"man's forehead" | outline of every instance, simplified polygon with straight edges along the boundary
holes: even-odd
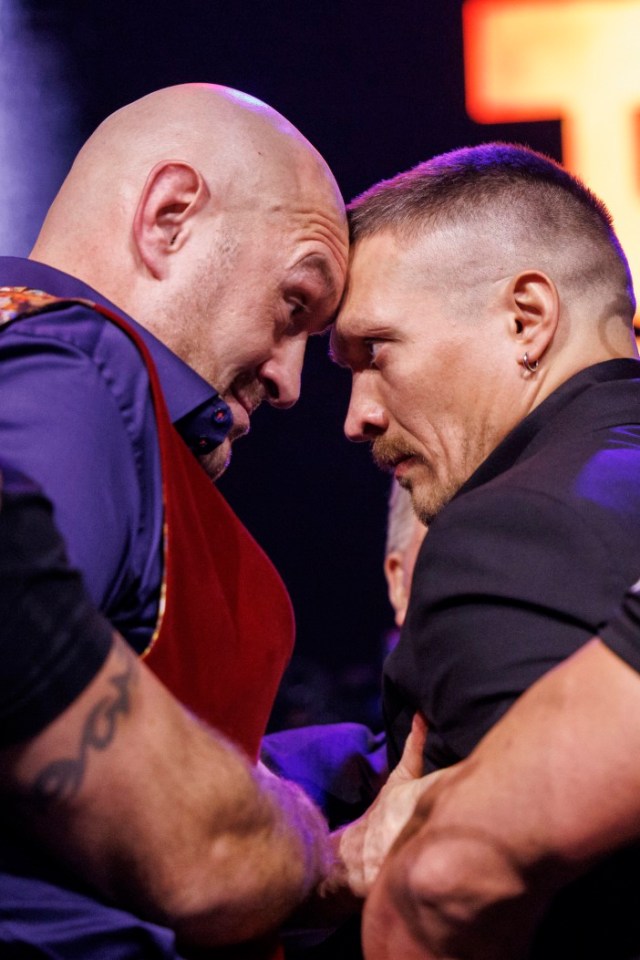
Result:
[[[432,227],[425,224],[424,228],[407,230],[387,228],[361,238],[351,245],[350,258],[349,281],[358,294],[362,293],[362,285],[380,287],[384,282],[395,285],[420,283],[431,286],[437,285],[444,275],[449,276],[451,269],[457,270],[458,264],[466,259],[468,248],[473,236],[473,231],[448,225]]]
[[[415,275],[411,265],[411,254],[398,245],[394,236],[387,233],[367,237],[357,243],[351,251],[350,262],[346,285],[336,320],[335,337],[336,341],[346,340],[359,335],[366,336],[369,324],[381,322],[388,313],[388,308],[407,291],[415,288]]]

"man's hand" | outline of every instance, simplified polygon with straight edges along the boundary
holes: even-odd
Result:
[[[416,715],[399,764],[392,773],[373,804],[362,817],[333,835],[340,867],[339,883],[347,886],[357,897],[364,897],[369,891],[389,850],[412,815],[417,801],[440,774],[433,774],[427,777],[422,775],[424,767],[423,752],[426,735],[426,725],[422,717]]]
[[[442,772],[436,785],[418,801],[415,812],[390,853],[367,902],[363,919],[363,942],[366,960],[441,960],[512,960],[525,955],[537,924],[555,893],[610,851],[638,839],[640,776],[635,759],[640,749],[640,682],[637,673],[596,638],[533,685],[489,732],[466,760]]]

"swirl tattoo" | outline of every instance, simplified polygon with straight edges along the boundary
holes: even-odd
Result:
[[[82,785],[88,762],[90,750],[105,751],[115,738],[119,717],[128,714],[131,708],[131,692],[137,671],[137,660],[122,641],[116,641],[116,649],[125,669],[111,676],[108,681],[115,690],[115,694],[104,695],[90,710],[84,724],[78,749],[77,756],[57,759],[45,766],[36,777],[33,786],[33,798],[42,804],[68,799],[77,794]]]

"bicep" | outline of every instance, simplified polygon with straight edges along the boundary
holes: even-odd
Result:
[[[640,771],[635,760],[640,749],[640,676],[596,637],[532,686],[480,743],[474,752],[468,785],[478,798],[480,784],[487,798],[494,797],[494,810],[487,804],[481,816],[494,819],[492,829],[503,834],[515,850],[524,852],[534,836],[540,848],[536,854],[537,862],[558,860],[579,869],[621,845],[638,839]]]

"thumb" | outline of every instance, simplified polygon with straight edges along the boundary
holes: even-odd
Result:
[[[392,773],[389,780],[395,782],[402,782],[422,777],[424,773],[424,751],[428,730],[427,722],[421,713],[417,712],[413,718],[411,730],[405,744],[401,758],[397,766]]]

